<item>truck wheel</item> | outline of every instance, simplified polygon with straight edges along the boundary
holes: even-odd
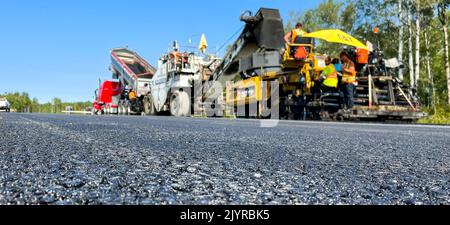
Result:
[[[145,115],[151,116],[152,115],[156,115],[156,109],[154,105],[151,97],[146,97],[143,102],[144,110]]]
[[[172,95],[170,103],[170,110],[172,115],[176,117],[186,117],[190,115],[190,99],[188,94],[184,92],[176,91]]]

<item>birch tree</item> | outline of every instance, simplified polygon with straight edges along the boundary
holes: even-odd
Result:
[[[426,59],[426,69],[429,85],[429,89],[428,93],[431,95],[429,99],[429,107],[432,107],[433,109],[434,114],[436,114],[437,109],[436,108],[436,90],[434,82],[434,76],[431,69],[431,65],[430,46],[430,38],[428,34],[430,30],[429,26],[425,26],[427,27],[424,33],[425,46],[426,56],[425,61]]]
[[[409,68],[410,86],[412,88],[416,87],[415,86],[414,60],[413,49],[413,12],[412,7],[411,0],[409,0],[407,5],[408,11],[407,10],[408,18],[408,24],[407,22],[408,30],[408,48]]]
[[[404,45],[403,41],[404,37],[404,27],[403,23],[404,15],[403,0],[398,0],[398,8],[399,26],[399,37],[398,56],[398,60],[403,63]],[[399,72],[399,76],[400,80],[403,80],[404,79],[403,74],[403,68],[400,68]]]
[[[416,15],[415,24],[416,31],[415,34],[416,45],[415,46],[415,67],[414,72],[415,76],[414,77],[414,81],[415,87],[418,87],[420,76],[420,69],[421,59],[420,48],[421,44],[420,40],[421,34],[421,4],[420,0],[416,0],[414,6]]]
[[[440,1],[438,4],[438,16],[442,26],[442,30],[444,35],[443,45],[444,43],[444,56],[445,70],[447,81],[448,99],[448,103],[450,106],[450,70],[449,57],[449,53],[448,30],[447,25],[448,27],[447,20],[448,22],[447,15],[447,9],[449,4],[449,0],[443,0],[445,1]]]

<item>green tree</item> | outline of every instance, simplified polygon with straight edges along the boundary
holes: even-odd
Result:
[[[18,112],[41,113],[62,113],[66,106],[72,106],[75,111],[83,111],[87,108],[92,106],[92,102],[88,101],[84,102],[73,102],[75,103],[64,102],[59,98],[54,98],[51,102],[47,103],[40,104],[37,98],[30,99],[29,93],[24,92],[22,93],[16,92],[14,93],[6,93],[0,96],[1,97],[5,97],[10,103],[12,109]]]
[[[58,113],[62,111],[62,100],[58,98],[53,98],[51,102],[52,104],[52,113]]]
[[[22,93],[16,92],[14,93],[5,93],[4,97],[10,102],[11,106],[12,109],[18,112],[29,112],[31,107],[31,101],[28,93],[24,92]]]

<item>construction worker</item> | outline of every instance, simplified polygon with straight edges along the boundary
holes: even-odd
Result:
[[[286,34],[285,39],[284,37],[285,40],[288,45],[295,44],[301,44],[301,38],[307,33],[303,30],[303,26],[300,22],[296,24],[295,29]],[[294,46],[292,47],[291,48],[291,55],[295,57],[293,58],[299,59],[303,59],[307,57],[307,52],[305,48],[303,47]]]
[[[332,59],[331,57],[327,57],[327,58],[325,61],[325,62],[327,66],[323,72],[322,73],[322,77],[323,81],[322,86],[322,90],[326,91],[327,90],[333,91],[337,90],[338,84],[338,72],[335,67],[333,63],[332,65]]]
[[[178,70],[182,69],[182,66],[183,54],[179,52],[179,48],[178,43],[177,41],[174,41],[173,46],[173,51],[169,53],[169,59],[171,62],[172,71],[173,70]]]
[[[287,35],[286,33],[285,39],[286,43],[290,44],[299,43],[301,37],[307,33],[303,30],[303,28],[302,23],[298,22],[300,23],[297,23],[295,28],[290,32]]]
[[[131,103],[135,103],[137,98],[136,92],[135,92],[132,88],[129,93],[129,99]]]
[[[341,92],[343,93],[343,97],[344,109],[346,110],[350,110],[353,108],[354,104],[354,93],[357,85],[357,81],[355,64],[351,59],[348,53],[344,52],[342,52],[340,56],[343,63],[342,68],[341,68],[343,76],[342,77],[342,83]]]
[[[145,83],[144,86],[143,91],[145,94],[146,95],[150,94],[151,93],[151,89],[148,83]]]
[[[189,53],[185,51],[182,55],[182,67],[188,69],[190,68],[189,59],[190,54]]]

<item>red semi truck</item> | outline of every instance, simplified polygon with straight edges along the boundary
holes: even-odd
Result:
[[[95,93],[96,98],[93,104],[93,114],[118,114],[118,105],[120,97],[120,85],[118,81],[103,81],[105,82],[101,83],[99,88]]]

